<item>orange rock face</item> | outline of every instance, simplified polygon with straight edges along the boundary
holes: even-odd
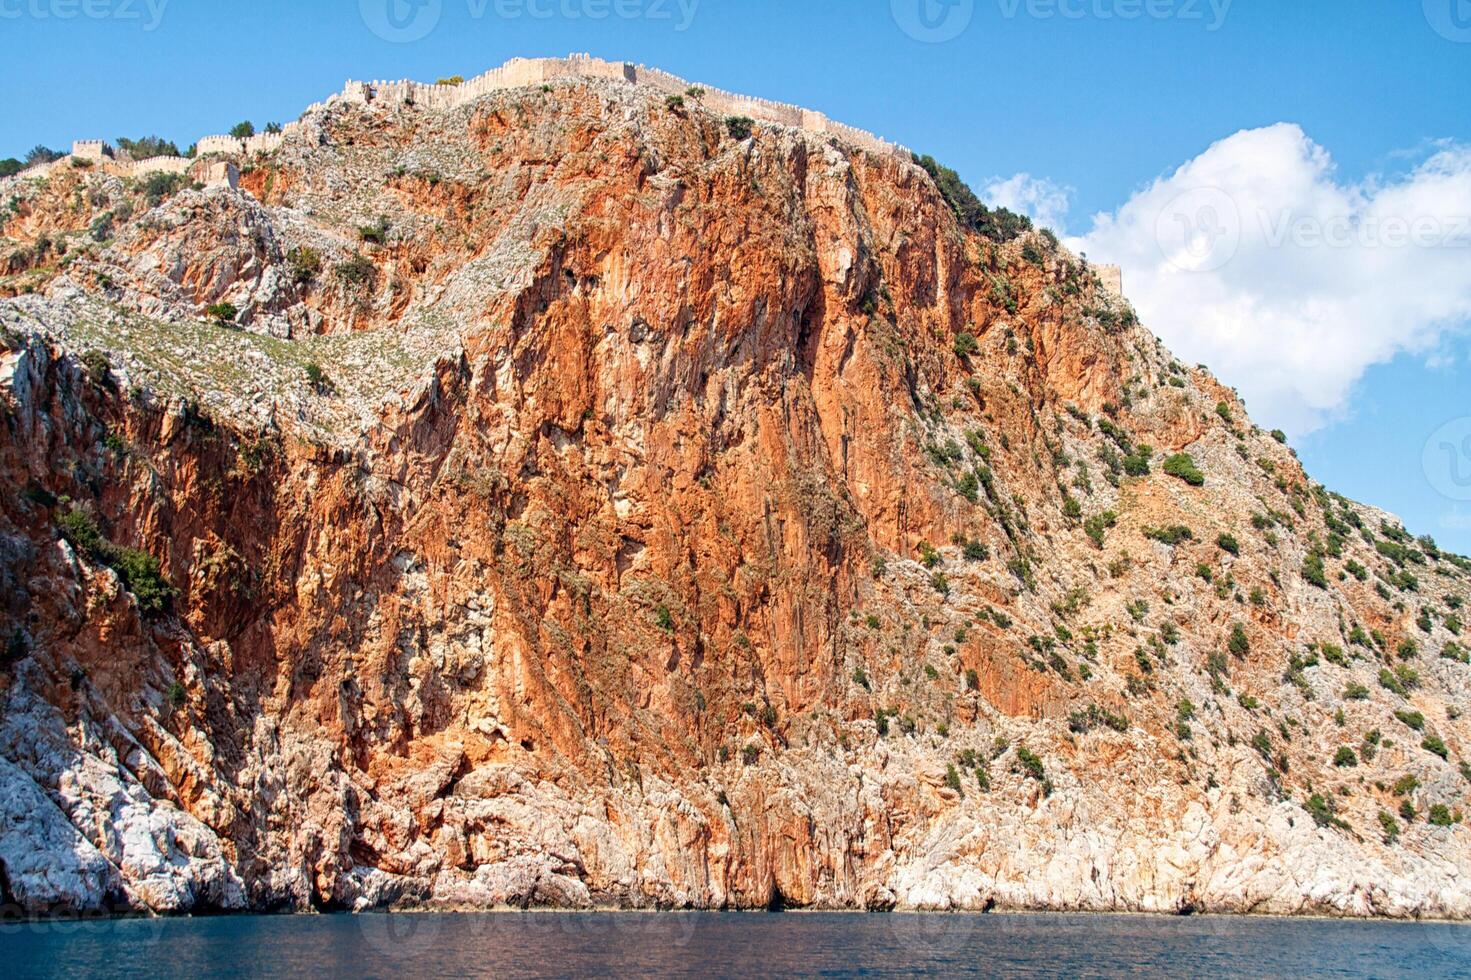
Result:
[[[1468,563],[1407,537],[1394,519],[1312,486],[1288,449],[1253,427],[1230,390],[1177,364],[1080,261],[1037,232],[997,241],[963,227],[923,168],[775,126],[737,141],[719,119],[616,82],[585,81],[494,94],[449,112],[328,102],[274,152],[247,162],[240,188],[150,190],[77,170],[14,186],[0,304],[6,429],[0,448],[0,581],[6,618],[0,784],[29,816],[0,830],[10,898],[29,909],[561,905],[1091,908],[1466,915],[1466,831],[1424,817],[1463,806],[1465,655],[1458,636]],[[1201,486],[1165,474],[1162,460],[1185,450],[1203,474]]]

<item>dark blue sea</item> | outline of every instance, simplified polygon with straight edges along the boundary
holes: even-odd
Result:
[[[1447,924],[1258,918],[1097,915],[944,915],[785,913],[535,913],[271,916],[10,923],[0,926],[0,978],[153,977],[375,977],[379,978],[625,976],[754,977],[987,976],[1052,977],[1434,977],[1471,976],[1471,927]]]

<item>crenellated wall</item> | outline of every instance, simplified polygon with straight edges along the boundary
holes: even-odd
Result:
[[[547,83],[564,78],[602,78],[646,86],[669,95],[683,95],[697,84],[656,68],[624,62],[609,62],[583,54],[573,54],[566,58],[512,59],[502,66],[455,85],[428,84],[404,80],[392,81],[348,82],[340,96],[346,100],[361,103],[409,104],[434,109],[452,108],[474,100],[490,92]],[[717,114],[739,116],[816,133],[831,134],[871,152],[893,154],[908,159],[908,152],[902,146],[882,139],[866,131],[830,120],[825,114],[785,103],[733,93],[700,84],[700,104]]]
[[[909,160],[907,149],[860,129],[831,120],[823,113],[776,101],[737,94],[691,82],[662,70],[625,62],[610,62],[581,53],[562,58],[514,58],[502,65],[458,84],[429,84],[407,80],[362,82],[349,80],[341,93],[308,107],[304,116],[324,108],[335,98],[362,104],[400,104],[432,109],[453,109],[495,91],[545,84],[567,78],[599,78],[646,86],[665,94],[685,96],[693,88],[700,88],[699,105],[720,115],[740,116],[814,133],[832,135],[865,150]],[[158,172],[188,173],[196,160],[177,157],[158,157],[136,162],[116,160],[111,147],[101,140],[75,140],[71,155],[50,163],[38,164],[0,181],[0,187],[11,181],[46,176],[54,167],[68,164],[72,158],[90,160],[104,171],[126,177]],[[221,134],[202,137],[196,143],[197,158],[212,156],[245,157],[273,151],[302,124],[299,120],[285,124],[280,133],[261,133],[244,139]]]
[[[1101,283],[1104,287],[1115,295],[1121,297],[1123,296],[1122,283],[1122,274],[1120,266],[1105,264],[1094,264],[1093,268]]]

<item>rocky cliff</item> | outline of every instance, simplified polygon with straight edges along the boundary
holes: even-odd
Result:
[[[1230,388],[1172,358],[1088,267],[1049,236],[975,207],[943,170],[857,149],[832,136],[737,120],[613,79],[566,79],[439,108],[332,100],[310,111],[275,150],[241,161],[241,188],[197,188],[170,174],[132,181],[74,164],[0,188],[0,641],[0,888],[27,913],[498,905],[1212,910],[1455,917],[1471,915],[1466,646],[1460,637],[1471,564],[1309,480],[1284,442],[1255,427]]]

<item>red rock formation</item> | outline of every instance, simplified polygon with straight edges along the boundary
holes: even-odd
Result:
[[[1288,450],[1255,429],[1228,389],[1177,364],[1079,261],[1037,232],[998,242],[962,227],[923,168],[768,125],[738,141],[717,118],[617,82],[586,80],[492,94],[452,111],[328,102],[229,188],[146,190],[111,176],[66,170],[14,186],[0,286],[6,437],[0,445],[0,582],[9,654],[0,675],[0,796],[11,799],[0,843],[12,899],[28,909],[629,903],[668,906],[985,906],[1465,915],[1466,832],[1424,823],[1430,805],[1460,812],[1466,676],[1457,616],[1468,564],[1401,537],[1392,518],[1313,488]],[[122,547],[156,556],[174,596],[166,611],[147,609],[148,576]],[[1161,473],[1163,456],[1185,449],[1206,475],[1199,488]],[[1443,759],[1393,715],[1412,710],[1447,747]],[[1379,821],[1405,799],[1421,816],[1390,835]],[[1321,588],[1303,575],[1316,551],[1327,569]],[[1123,458],[1150,445],[1149,474]],[[1362,765],[1333,765],[1344,744]]]

